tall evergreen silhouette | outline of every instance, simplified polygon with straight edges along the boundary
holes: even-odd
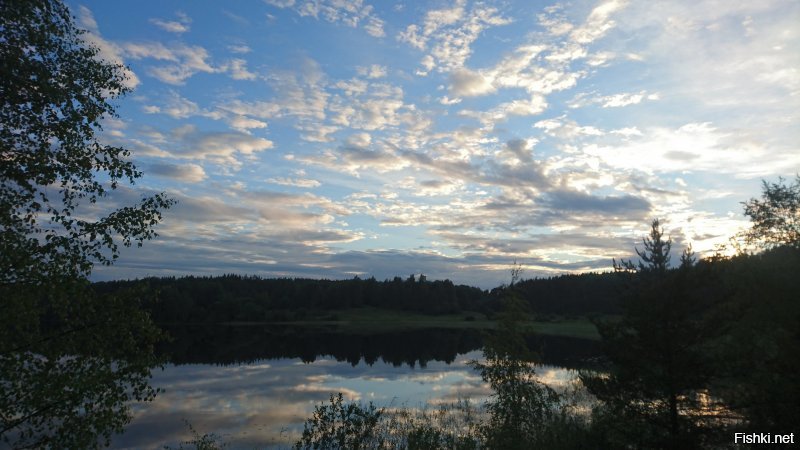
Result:
[[[641,261],[614,261],[615,270],[628,281],[622,297],[623,315],[619,321],[598,323],[608,361],[607,373],[582,373],[582,379],[587,387],[602,403],[594,412],[595,430],[605,435],[601,440],[612,445],[632,445],[647,448],[683,449],[700,447],[716,438],[714,434],[724,425],[715,416],[724,408],[706,394],[714,372],[714,363],[707,357],[706,348],[717,333],[710,323],[701,270],[669,270],[671,241],[664,233],[659,220],[653,220],[648,236],[643,239],[644,249],[635,249]],[[683,268],[693,267],[695,258],[688,248],[681,258]]]

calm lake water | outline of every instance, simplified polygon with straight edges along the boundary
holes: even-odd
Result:
[[[159,449],[192,438],[186,422],[201,434],[215,432],[231,449],[287,448],[298,438],[305,420],[319,403],[327,401],[330,395],[341,391],[348,400],[372,402],[377,406],[424,408],[466,399],[480,406],[492,392],[467,362],[482,359],[482,333],[476,330],[417,330],[378,332],[372,331],[356,332],[322,328],[302,329],[282,327],[247,326],[227,327],[179,327],[170,331],[176,340],[162,349],[171,361],[163,370],[155,369],[151,384],[164,390],[152,403],[135,405],[133,420],[124,433],[112,439],[112,448]],[[555,387],[566,385],[577,376],[576,370],[599,353],[597,342],[573,338],[530,336],[529,345],[540,350],[542,364],[537,370],[541,380]]]

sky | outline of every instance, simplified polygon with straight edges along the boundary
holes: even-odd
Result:
[[[354,278],[420,275],[488,288],[508,282],[514,261],[521,265],[523,279],[611,269],[611,258],[630,257],[656,217],[673,240],[673,262],[687,243],[704,256],[748,224],[740,203],[761,194],[761,180],[792,179],[800,170],[800,25],[800,3],[792,0],[651,2],[615,0],[558,2],[449,0],[432,2],[315,0],[107,2],[68,2],[87,40],[101,49],[98,57],[125,65],[132,93],[116,101],[118,117],[103,121],[102,142],[126,147],[143,175],[133,186],[121,186],[102,206],[113,209],[162,190],[178,201],[157,227],[159,238],[125,251],[114,266],[95,268],[94,279],[235,273],[271,277]]]

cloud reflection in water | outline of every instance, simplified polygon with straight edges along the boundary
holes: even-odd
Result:
[[[246,364],[225,366],[205,364],[169,365],[162,371],[154,373],[153,384],[165,390],[153,403],[135,406],[134,419],[123,435],[115,437],[113,448],[162,448],[192,438],[184,420],[188,421],[201,434],[213,432],[230,444],[230,448],[283,447],[290,445],[298,436],[304,422],[317,404],[327,400],[331,393],[342,392],[346,399],[374,403],[378,406],[405,406],[414,408],[467,399],[477,404],[483,402],[492,391],[466,363],[482,356],[480,350],[458,355],[454,363],[431,361],[424,367],[397,366],[381,361],[372,365],[360,364],[353,366],[324,356],[311,363],[304,363],[298,359],[277,359]],[[545,380],[557,384],[573,377],[575,373],[566,369],[543,366],[539,370]]]

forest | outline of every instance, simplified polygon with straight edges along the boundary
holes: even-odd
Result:
[[[316,313],[331,313],[352,308],[371,307],[394,311],[410,311],[433,315],[479,312],[492,317],[498,313],[509,288],[525,301],[534,318],[563,317],[589,317],[621,314],[621,297],[627,286],[639,276],[634,273],[626,277],[612,271],[602,273],[569,274],[545,278],[522,279],[511,286],[499,286],[491,290],[456,284],[449,280],[428,280],[424,275],[378,281],[374,277],[339,280],[288,278],[266,278],[242,275],[168,277],[96,282],[92,287],[100,294],[108,294],[136,286],[151,292],[144,305],[158,323],[259,322],[303,321]],[[759,255],[741,255],[730,258],[717,257],[702,261],[693,271],[707,270],[710,265],[714,266],[717,278],[704,281],[709,292],[717,292],[722,287],[710,285],[727,276],[735,277],[737,273],[756,259],[767,261],[779,261],[787,257],[784,250],[775,249]]]
[[[330,312],[367,306],[389,310],[410,311],[434,315],[467,312],[480,312],[491,316],[497,312],[507,286],[501,286],[489,291],[465,285],[456,285],[449,280],[427,280],[425,275],[379,281],[374,278],[338,280],[298,279],[285,278],[269,279],[231,274],[217,277],[148,278],[143,280],[98,282],[92,286],[99,293],[107,294],[136,285],[145,287],[155,293],[145,305],[156,321],[166,323],[225,322],[240,321],[286,321],[306,319],[311,311]],[[542,315],[586,316],[596,314],[614,314],[620,311],[617,299],[624,281],[611,273],[591,273],[520,281],[513,289],[530,303],[531,310]]]

